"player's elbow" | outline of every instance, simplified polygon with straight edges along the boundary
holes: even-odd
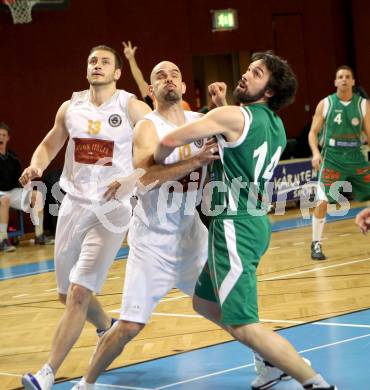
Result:
[[[161,147],[166,149],[167,148],[174,148],[178,146],[178,144],[174,138],[169,135],[167,136],[166,136],[160,141],[160,145]]]

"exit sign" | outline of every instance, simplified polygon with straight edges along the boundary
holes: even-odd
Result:
[[[211,10],[212,16],[212,31],[220,31],[233,30],[238,28],[237,11],[234,9],[224,9],[222,10]]]

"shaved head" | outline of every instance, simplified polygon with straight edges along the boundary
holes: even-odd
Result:
[[[155,66],[152,71],[150,79],[151,83],[149,89],[159,103],[170,104],[177,104],[181,102],[182,96],[186,91],[186,87],[182,80],[182,76],[179,67],[171,61],[162,61]]]
[[[181,77],[181,73],[177,65],[170,61],[163,61],[154,66],[154,67],[151,73],[150,78],[151,84],[153,84],[155,75],[162,71],[163,70],[171,70],[178,71]]]

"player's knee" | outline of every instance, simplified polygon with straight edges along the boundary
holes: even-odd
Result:
[[[59,293],[58,296],[60,302],[65,305],[66,304],[67,296],[66,294]]]
[[[195,311],[199,314],[205,317],[207,317],[206,314],[207,311],[201,299],[195,295],[194,295],[192,300],[192,304],[194,311]]]
[[[328,202],[324,200],[321,200],[318,204],[315,210],[315,216],[320,218],[325,216],[326,212],[327,212],[327,208]]]
[[[68,293],[67,304],[72,304],[77,305],[84,306],[88,305],[89,302],[91,297],[92,292],[85,287],[80,285],[75,284],[71,284],[70,288]]]
[[[0,197],[0,202],[1,206],[5,208],[9,208],[10,206],[10,197],[6,195]]]
[[[120,340],[128,342],[132,339],[143,329],[145,325],[137,323],[124,321],[123,320],[119,320],[117,327],[116,325],[116,330],[120,339]]]
[[[220,309],[217,303],[202,299],[195,295],[193,297],[192,303],[194,311],[195,311],[199,314],[208,319],[215,322],[219,322],[220,321],[221,313]]]
[[[228,331],[235,339],[252,348],[253,349],[254,342],[256,338],[256,333],[255,333],[253,328],[253,324],[249,324],[251,325],[245,325],[233,326],[229,325],[226,327]]]

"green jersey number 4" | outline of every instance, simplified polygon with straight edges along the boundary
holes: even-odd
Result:
[[[334,122],[338,124],[339,126],[342,122],[341,113],[339,113],[335,116],[334,121]]]

